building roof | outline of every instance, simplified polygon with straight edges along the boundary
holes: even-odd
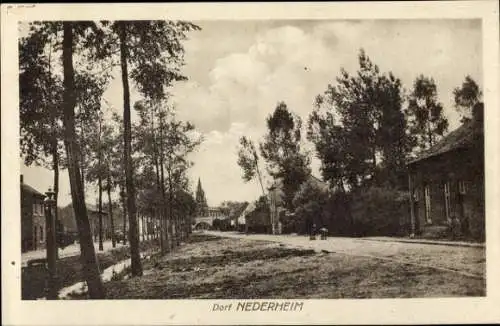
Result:
[[[474,140],[479,130],[482,134],[482,128],[480,128],[472,121],[468,121],[461,126],[450,133],[429,149],[418,154],[416,158],[411,159],[407,164],[410,165],[417,162],[433,157],[440,155],[462,148],[466,148],[471,146],[474,144]]]
[[[43,194],[38,191],[29,185],[24,183],[21,183],[21,187],[22,191],[24,191],[31,194],[41,197],[45,197],[45,194]]]
[[[256,207],[255,203],[252,202],[248,204],[238,218],[237,217],[238,224],[245,224],[246,222],[246,220],[245,219],[248,214],[254,211]]]
[[[92,204],[88,203],[86,203],[87,212],[90,213],[94,213],[98,214],[99,212],[97,205]],[[108,213],[107,211],[103,210],[101,214],[103,215],[107,215]],[[72,203],[70,203],[65,207],[72,207]]]

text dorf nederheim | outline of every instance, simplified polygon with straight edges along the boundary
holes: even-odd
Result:
[[[302,311],[303,307],[303,302],[287,301],[282,302],[268,301],[249,301],[245,302],[238,302],[234,307],[232,303],[226,304],[219,304],[215,303],[212,308],[212,311],[230,311],[234,308],[235,311]]]

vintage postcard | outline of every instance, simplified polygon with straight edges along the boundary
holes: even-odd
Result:
[[[85,4],[2,4],[2,305],[5,325],[315,324],[387,324],[500,322],[499,171],[499,44],[498,3],[494,1],[449,2]]]

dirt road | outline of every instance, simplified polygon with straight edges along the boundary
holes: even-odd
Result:
[[[351,256],[375,258],[400,263],[453,272],[467,276],[481,278],[485,278],[485,249],[480,247],[465,247],[430,244],[374,241],[358,238],[331,237],[326,240],[310,240],[305,236],[253,234],[247,235],[235,232],[204,231],[208,234],[223,237],[270,241],[278,242],[291,247],[313,249],[320,252],[338,253]]]
[[[310,298],[407,298],[485,296],[485,279],[480,275],[485,253],[475,248],[467,248],[367,241],[356,239],[337,238],[324,241],[311,241],[303,237],[257,235],[207,232],[193,234],[189,240],[173,252],[144,262],[144,276],[105,283],[108,299],[195,299]]]

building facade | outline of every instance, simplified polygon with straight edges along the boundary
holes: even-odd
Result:
[[[215,218],[225,218],[227,217],[222,211],[220,207],[208,207],[206,211],[207,215],[207,216]]]
[[[78,232],[72,204],[70,204],[59,211],[59,218],[64,228],[64,232],[76,234]],[[91,230],[94,241],[98,241],[99,231],[99,210],[93,205],[87,203],[86,206]],[[112,236],[111,221],[107,212],[107,211],[100,212],[102,216],[103,232],[103,240],[109,240]],[[123,229],[122,223],[123,225],[122,218],[120,221],[115,217],[114,223],[115,231]]]
[[[408,178],[410,194],[410,233],[416,235],[428,233],[438,236],[458,235],[484,240],[485,227],[484,188],[484,143],[482,106],[476,106],[472,120],[465,123],[433,146],[408,163]]]
[[[46,225],[44,207],[44,203],[45,195],[35,189],[29,185],[24,183],[23,176],[21,174],[20,181],[21,205],[21,248],[23,252],[45,248],[46,236]]]

